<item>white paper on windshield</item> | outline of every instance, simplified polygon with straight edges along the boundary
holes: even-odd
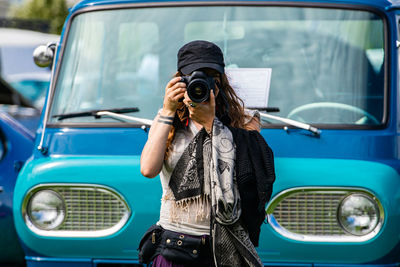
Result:
[[[268,107],[268,102],[272,68],[226,68],[225,71],[228,77],[230,84],[234,89],[237,95],[244,101],[245,107],[254,108],[264,108]]]

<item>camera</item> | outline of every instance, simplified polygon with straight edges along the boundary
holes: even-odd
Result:
[[[215,85],[214,78],[206,74],[205,72],[201,71],[195,71],[189,76],[184,76],[182,77],[182,81],[186,83],[187,87],[187,93],[189,97],[193,102],[198,103],[204,102],[208,100],[210,95],[210,90],[214,90],[215,89]]]

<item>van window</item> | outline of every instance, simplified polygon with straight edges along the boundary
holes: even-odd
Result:
[[[384,122],[384,27],[382,19],[373,12],[327,8],[281,7],[221,6],[210,8],[206,7],[140,8],[88,12],[77,16],[71,25],[60,72],[57,79],[55,95],[51,110],[51,115],[96,109],[138,107],[140,111],[131,115],[151,120],[162,106],[165,85],[176,72],[176,53],[185,42],[201,39],[214,42],[223,49],[227,68],[268,68],[272,70],[268,102],[268,107],[277,107],[280,111],[276,115],[310,123],[341,127],[345,125],[377,125]],[[77,117],[63,120],[62,122],[85,123],[90,122],[100,123],[116,122],[108,118]],[[58,123],[55,117],[50,122]]]

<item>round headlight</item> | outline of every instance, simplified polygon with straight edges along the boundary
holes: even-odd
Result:
[[[61,196],[57,193],[51,190],[43,190],[35,193],[31,198],[28,206],[27,213],[31,222],[37,227],[43,230],[49,230],[53,229],[57,227],[64,221],[65,215],[65,205],[63,200]]]
[[[379,210],[378,205],[375,200],[365,195],[361,194],[352,194],[343,199],[339,206],[338,213],[338,219],[343,229],[351,234],[360,236],[365,235],[373,231],[378,224],[379,220]]]

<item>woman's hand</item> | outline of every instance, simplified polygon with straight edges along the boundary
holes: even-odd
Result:
[[[181,77],[175,77],[169,81],[165,89],[165,93],[163,105],[163,115],[171,115],[175,113],[177,109],[179,102],[180,99],[184,98],[184,95],[186,91],[186,84],[183,82],[181,82]]]
[[[210,91],[210,96],[209,101],[200,103],[194,103],[188,96],[187,92],[185,92],[183,101],[186,106],[188,107],[190,116],[191,119],[200,124],[205,128],[207,132],[211,131],[215,115],[215,98],[213,90]]]

